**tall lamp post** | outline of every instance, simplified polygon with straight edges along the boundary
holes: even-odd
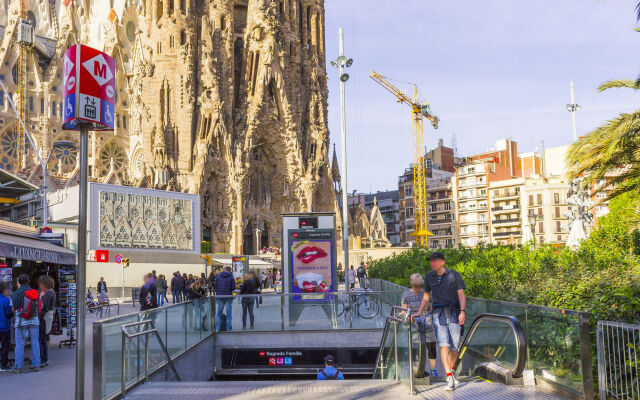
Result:
[[[576,114],[576,112],[580,109],[579,105],[575,103],[574,83],[573,80],[570,84],[570,93],[571,103],[566,105],[566,109],[571,113],[572,123],[572,127],[573,141],[576,142],[577,140]]]
[[[344,263],[345,273],[345,291],[348,291],[350,286],[349,267],[348,223],[347,182],[347,166],[346,155],[347,151],[346,136],[346,123],[345,100],[345,83],[349,80],[349,75],[344,72],[345,67],[349,68],[353,63],[353,59],[344,56],[344,49],[343,30],[341,26],[339,29],[339,56],[335,61],[331,61],[332,66],[339,69],[341,107],[342,158],[343,177],[342,198],[342,212],[343,234]],[[347,296],[349,299],[349,307],[351,310],[351,296]],[[350,314],[350,327],[352,323],[351,314]]]

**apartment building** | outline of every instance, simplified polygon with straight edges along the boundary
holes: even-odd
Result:
[[[426,188],[427,196],[428,230],[434,235],[427,238],[427,246],[434,249],[452,246],[455,246],[458,240],[458,230],[455,218],[455,212],[453,199],[452,180],[453,173],[446,173],[450,175],[445,178],[428,178]]]
[[[521,242],[523,235],[523,223],[527,217],[523,215],[522,200],[524,193],[523,189],[525,184],[525,178],[517,178],[501,181],[491,182],[490,187],[488,192],[489,198],[491,222],[491,242],[499,244],[516,244]]]
[[[465,160],[463,166],[458,168],[455,175],[452,179],[452,191],[454,202],[454,208],[457,226],[459,227],[459,243],[465,246],[474,247],[481,242],[490,242],[487,188],[488,176],[495,171],[495,162],[492,157],[487,159]]]
[[[410,246],[416,241],[412,234],[415,230],[413,186],[413,165],[405,170],[398,180],[399,216],[400,246]],[[442,138],[438,142],[438,147],[425,153],[425,178],[427,181],[427,196],[429,197],[428,181],[431,179],[437,180],[450,178],[455,170],[455,161],[453,149],[444,146]],[[444,237],[437,240],[446,240],[451,238]],[[442,232],[447,230],[443,227]],[[431,218],[428,213],[427,218]]]

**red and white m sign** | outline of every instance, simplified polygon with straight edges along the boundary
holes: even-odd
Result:
[[[82,65],[96,81],[100,86],[102,86],[113,78],[113,74],[108,64],[102,54],[100,54],[86,61]]]

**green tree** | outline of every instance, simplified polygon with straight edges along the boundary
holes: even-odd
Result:
[[[630,192],[640,192],[640,110],[630,113],[624,113],[600,126],[573,144],[568,151],[567,158],[571,175],[584,177],[583,184],[587,187],[598,184],[601,180],[606,180],[608,184],[615,186],[608,198],[612,198]],[[636,90],[640,89],[640,79],[635,81],[631,80],[615,80],[607,82],[599,87],[599,91],[615,88],[626,88]]]

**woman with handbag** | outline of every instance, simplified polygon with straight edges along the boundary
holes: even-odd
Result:
[[[51,331],[55,309],[56,297],[55,291],[53,290],[54,282],[50,276],[42,275],[38,280],[42,306],[39,316],[39,339],[40,349],[41,367],[49,366],[50,362],[48,356],[48,347],[49,335]]]

